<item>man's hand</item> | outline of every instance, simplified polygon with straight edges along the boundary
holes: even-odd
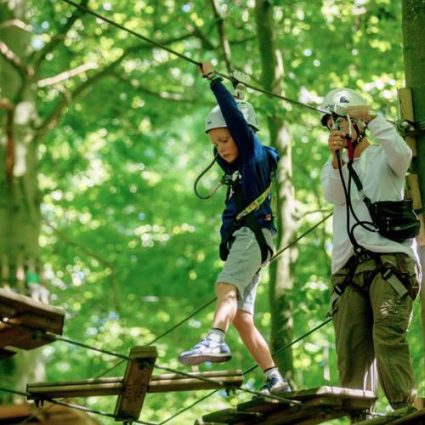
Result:
[[[356,106],[348,106],[347,109],[347,114],[349,115],[351,119],[364,121],[366,123],[370,122],[371,120],[375,118],[376,115],[372,112],[370,107],[366,105],[358,105]]]
[[[341,151],[344,147],[344,140],[343,133],[337,130],[332,130],[329,135],[328,141],[328,145],[329,149],[333,154],[337,151]]]

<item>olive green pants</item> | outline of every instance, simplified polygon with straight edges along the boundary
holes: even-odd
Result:
[[[377,377],[389,402],[393,408],[399,408],[412,404],[415,397],[414,382],[408,345],[406,339],[406,335],[412,312],[412,298],[398,279],[393,274],[391,279],[385,280],[381,273],[376,273],[377,267],[374,260],[368,260],[357,266],[352,282],[366,290],[364,297],[349,284],[341,296],[334,298],[333,313],[333,323],[335,328],[337,359],[341,387],[376,391]],[[415,261],[404,254],[387,254],[381,256],[383,263],[405,279],[409,279],[414,288],[418,289]],[[349,270],[346,266],[331,277],[333,285],[342,283]]]

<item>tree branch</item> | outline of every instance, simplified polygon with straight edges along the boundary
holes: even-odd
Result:
[[[46,43],[42,49],[35,53],[33,59],[34,69],[38,69],[48,53],[54,50],[58,44],[64,40],[68,32],[79,18],[85,14],[79,9],[75,9],[74,11],[64,24],[57,34],[51,38],[50,42]],[[82,0],[81,3],[82,6],[86,7],[88,3],[88,0]]]
[[[36,130],[35,138],[37,139],[41,137],[50,129],[54,128],[57,124],[63,111],[67,106],[69,104],[79,96],[89,87],[103,78],[107,76],[113,75],[113,70],[128,56],[140,50],[150,50],[154,48],[150,44],[140,43],[125,50],[119,58],[92,75],[85,81],[67,96],[63,96],[62,99],[48,116],[44,119]],[[171,39],[162,43],[163,44],[169,44],[186,39],[194,35],[190,33],[185,35]]]
[[[181,93],[173,93],[164,91],[156,92],[145,86],[142,86],[138,80],[131,80],[116,72],[112,75],[120,81],[128,85],[133,89],[138,91],[144,94],[147,94],[151,96],[156,97],[162,100],[193,104],[195,101],[195,99],[186,98],[182,97]]]
[[[22,20],[16,19],[13,19],[6,21],[1,24],[0,25],[0,30],[11,27],[14,27],[21,30],[26,32],[31,33],[31,27],[23,22]]]
[[[47,220],[43,219],[44,224],[50,228],[62,241],[71,246],[75,247],[84,253],[98,261],[98,262],[109,270],[110,274],[111,285],[113,293],[114,306],[117,311],[120,311],[120,308],[118,299],[118,295],[115,277],[115,270],[113,264],[101,257],[95,252],[80,244],[68,238],[66,234],[58,229],[50,223]]]
[[[88,63],[84,64],[72,69],[59,74],[53,77],[46,78],[38,81],[37,85],[41,88],[54,85],[72,78],[76,76],[89,70],[97,69],[98,65],[92,61]]]
[[[232,70],[230,45],[225,33],[224,20],[221,13],[219,9],[219,5],[217,4],[217,0],[210,0],[210,1],[217,23],[221,46],[223,51],[223,55],[228,73],[230,73]]]
[[[32,76],[34,73],[33,69],[26,67],[18,56],[2,41],[0,41],[0,53],[15,69],[19,74],[23,80],[28,76]]]

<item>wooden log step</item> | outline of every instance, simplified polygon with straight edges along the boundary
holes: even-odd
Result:
[[[189,373],[190,376],[184,376],[177,374],[166,374],[157,376],[153,376],[149,384],[148,392],[152,393],[178,391],[186,391],[203,390],[220,388],[224,385],[225,387],[230,389],[235,388],[240,388],[243,382],[243,375],[241,370],[235,371],[224,371],[202,372]],[[207,378],[210,382],[197,379],[197,377]]]
[[[191,377],[184,376],[179,374],[165,374],[152,376],[149,383],[147,393],[155,393],[175,391],[188,391],[218,388],[224,385],[228,388],[238,388],[242,385],[243,379],[242,371],[238,370],[236,371],[222,371],[189,373]],[[32,395],[28,399],[42,399],[46,397],[56,398],[118,395],[122,393],[124,389],[124,382],[123,378],[103,378],[101,379],[92,379],[69,382],[45,383],[32,383],[27,385],[27,392]],[[207,382],[197,379],[197,377],[201,376],[215,382]]]
[[[122,378],[104,378],[100,379],[91,379],[72,382],[42,383],[37,383],[27,384],[27,393],[29,393],[28,399],[42,399],[46,397],[53,398],[84,397],[97,396],[118,395],[122,393],[124,386]]]

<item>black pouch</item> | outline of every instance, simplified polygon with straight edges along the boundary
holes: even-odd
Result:
[[[420,222],[416,214],[413,209],[412,200],[406,199],[408,200],[394,201],[381,201],[367,204],[373,222],[381,235],[397,242],[402,242],[408,239],[416,237],[418,235],[420,228]]]

